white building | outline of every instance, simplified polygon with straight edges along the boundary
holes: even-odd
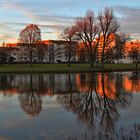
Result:
[[[45,45],[43,46],[34,46],[32,49],[32,61],[35,62],[39,62],[56,63],[63,63],[68,61],[68,59],[66,53],[66,48],[68,43],[67,41],[57,40],[58,41],[52,40],[42,41]],[[30,60],[30,51],[28,46],[15,46],[18,48],[10,52],[13,54],[11,54],[14,59],[15,62],[29,62]],[[76,53],[76,51],[74,55],[74,52],[71,57],[71,61],[75,61],[77,60]],[[76,42],[74,42],[73,45],[75,45],[74,47],[76,48]]]

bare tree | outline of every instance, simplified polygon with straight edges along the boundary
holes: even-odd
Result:
[[[31,25],[27,25],[20,33],[19,38],[19,43],[20,41],[21,45],[25,45],[29,48],[28,49],[30,56],[30,63],[32,67],[33,48],[34,46],[35,48],[36,42],[37,44],[40,40],[41,42],[41,31],[38,27],[38,26],[34,24],[29,24]]]
[[[82,41],[86,50],[87,50],[91,65],[92,67],[94,63],[95,65],[96,60],[97,48],[99,44],[100,36],[100,30],[98,24],[96,23],[96,19],[94,15],[93,11],[88,10],[85,16],[86,17],[81,18],[77,18],[76,22],[75,23],[77,29],[77,33],[76,33],[80,40],[81,41]]]
[[[125,57],[125,52],[126,46],[125,44],[127,40],[127,36],[123,33],[119,33],[121,34],[114,34],[114,37],[111,39],[114,39],[114,43],[113,44],[109,44],[106,48],[104,54],[104,58],[105,62],[110,63],[114,62],[114,60],[117,60],[117,64],[119,61],[119,59],[121,59]]]
[[[38,60],[39,63],[43,62],[46,58],[45,57],[48,52],[48,45],[47,45],[43,43],[39,43],[37,46],[37,50]]]
[[[112,9],[108,8],[107,8],[103,11],[105,12],[101,12],[98,17],[99,21],[99,23],[101,30],[102,39],[102,43],[101,47],[102,47],[101,59],[102,67],[104,67],[105,55],[106,48],[110,46],[110,45],[114,40],[114,38],[111,38],[111,35],[114,35],[117,31],[119,29],[119,25],[115,17],[114,17]]]
[[[76,32],[76,27],[74,26],[69,27],[65,28],[62,34],[62,38],[66,40],[67,41],[67,45],[65,47],[65,54],[67,58],[68,67],[69,65],[70,67],[71,58],[75,56],[76,55],[76,51],[77,43],[76,44],[77,38],[75,34]]]
[[[48,62],[52,64],[54,63],[55,54],[54,50],[54,46],[53,43],[50,43],[47,48],[48,48],[47,54],[48,58]]]
[[[86,58],[87,53],[85,49],[84,48],[80,48],[79,46],[78,55],[79,58],[78,58],[80,62],[84,62],[82,63],[86,62],[87,56]]]
[[[104,55],[104,59],[106,63],[113,63],[113,62],[115,55],[115,51],[113,46],[111,49],[111,47],[107,49],[106,50]]]
[[[4,42],[3,41],[1,46],[3,47],[6,47],[6,43]]]
[[[121,59],[125,57],[125,51],[124,53],[125,49],[125,45],[127,38],[125,34],[123,33],[119,34],[115,34],[115,42],[114,53],[114,57],[113,58],[117,60],[118,63],[119,59]]]

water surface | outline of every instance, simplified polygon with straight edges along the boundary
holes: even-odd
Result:
[[[117,72],[115,73],[88,73],[66,74],[34,74],[30,75],[20,74],[1,74],[0,77],[0,139],[5,140],[76,140],[80,140],[105,139],[109,140],[134,139],[140,139],[140,113],[139,109],[140,105],[140,74],[136,72],[125,72],[121,73]]]

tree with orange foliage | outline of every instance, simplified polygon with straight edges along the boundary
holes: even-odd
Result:
[[[24,45],[28,47],[28,49],[30,56],[30,63],[32,67],[33,48],[34,47],[35,47],[37,43],[41,41],[41,31],[38,27],[38,26],[34,24],[29,24],[31,25],[27,25],[20,33],[19,38],[19,42],[21,43],[19,43],[21,46]]]
[[[102,50],[101,59],[102,67],[104,67],[105,57],[105,52],[106,48],[110,46],[110,45],[114,40],[115,39],[109,37],[114,34],[118,31],[119,27],[119,25],[115,17],[114,17],[112,9],[108,8],[107,8],[103,11],[105,12],[101,12],[98,17],[99,21],[99,25],[101,30],[102,40],[102,46],[101,44]]]
[[[136,65],[136,70],[138,67],[138,63],[140,59],[140,51],[139,47],[134,47],[134,49],[133,47],[129,53],[129,57],[133,59],[133,61]]]
[[[77,18],[76,23],[75,21],[75,25],[77,29],[76,35],[77,35],[84,45],[85,49],[87,51],[90,61],[92,67],[94,65],[96,61],[97,49],[99,44],[100,36],[100,29],[97,23],[96,24],[96,19],[94,15],[94,12],[90,10],[89,10],[83,18],[81,17],[82,18]]]

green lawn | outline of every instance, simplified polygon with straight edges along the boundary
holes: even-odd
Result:
[[[56,73],[73,72],[80,72],[97,71],[120,71],[135,70],[135,64],[105,64],[105,69],[99,67],[101,66],[97,65],[95,68],[91,68],[89,64],[73,64],[69,67],[67,67],[67,64],[33,64],[32,68],[30,65],[31,64],[11,64],[13,65],[7,64],[2,64],[4,65],[0,65],[0,73],[39,73],[43,72],[50,73]],[[138,68],[140,71],[140,65],[139,63]]]

